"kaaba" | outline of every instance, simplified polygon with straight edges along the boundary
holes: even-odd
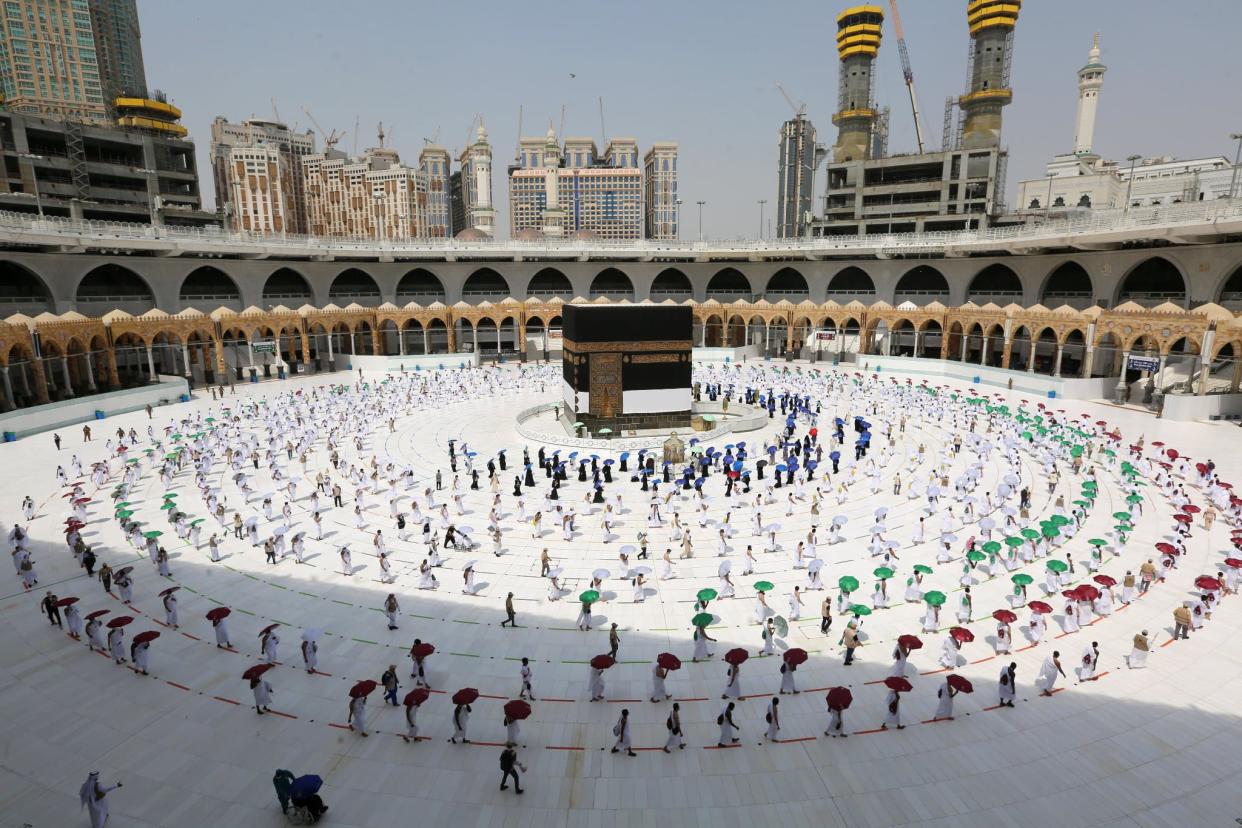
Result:
[[[563,396],[569,422],[580,421],[593,431],[607,427],[618,433],[622,430],[665,428],[689,428],[691,419],[692,310],[685,306],[619,306],[565,305],[563,309]]]

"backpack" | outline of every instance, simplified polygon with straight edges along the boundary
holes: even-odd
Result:
[[[724,717],[723,714],[722,714],[717,717],[716,723],[719,725],[723,725],[724,721]]]

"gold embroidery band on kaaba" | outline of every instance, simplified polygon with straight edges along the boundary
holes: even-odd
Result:
[[[579,353],[630,353],[672,351],[687,351],[692,349],[693,345],[690,340],[611,342],[577,342],[567,339],[563,339],[563,350]]]
[[[686,360],[684,354],[668,353],[663,353],[659,354],[637,354],[631,357],[627,355],[624,359],[628,362],[635,364],[663,363],[674,363]]]

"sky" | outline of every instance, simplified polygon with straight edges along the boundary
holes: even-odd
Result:
[[[414,164],[424,139],[437,140],[455,154],[465,145],[476,116],[482,116],[493,147],[498,236],[508,237],[506,166],[514,156],[521,112],[522,135],[543,135],[550,123],[565,134],[591,136],[601,145],[600,98],[607,135],[635,137],[643,153],[654,140],[678,141],[683,239],[698,236],[698,201],[703,200],[703,234],[709,238],[752,237],[770,228],[777,185],[778,130],[793,112],[775,86],[779,82],[807,110],[822,143],[833,144],[838,70],[834,41],[836,13],[857,0],[828,3],[799,0],[632,0],[622,3],[483,0],[437,4],[418,0],[139,0],[148,86],[164,90],[181,109],[197,149],[205,205],[215,204],[208,153],[212,118],[273,117],[273,105],[288,124],[314,128],[304,108],[325,128],[346,133],[337,147],[352,152],[357,122],[357,150],[374,145],[379,121],[404,160]],[[1012,204],[1017,180],[1041,177],[1046,160],[1073,147],[1077,70],[1085,63],[1094,32],[1100,32],[1106,73],[1095,144],[1104,157],[1234,155],[1228,134],[1242,131],[1242,72],[1235,61],[1242,0],[1037,0],[1024,3],[1016,34],[1013,74],[1014,102],[1006,109],[1003,141],[1011,152],[1007,186]],[[928,141],[939,147],[945,98],[963,93],[968,42],[964,0],[899,0]],[[912,151],[917,146],[894,33],[889,18],[876,70],[876,100],[892,107],[890,152]]]

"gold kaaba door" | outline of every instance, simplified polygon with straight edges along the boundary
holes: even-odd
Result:
[[[590,414],[600,417],[613,417],[620,413],[622,398],[622,389],[621,376],[622,368],[621,353],[592,353],[590,357],[590,373],[589,404]]]

